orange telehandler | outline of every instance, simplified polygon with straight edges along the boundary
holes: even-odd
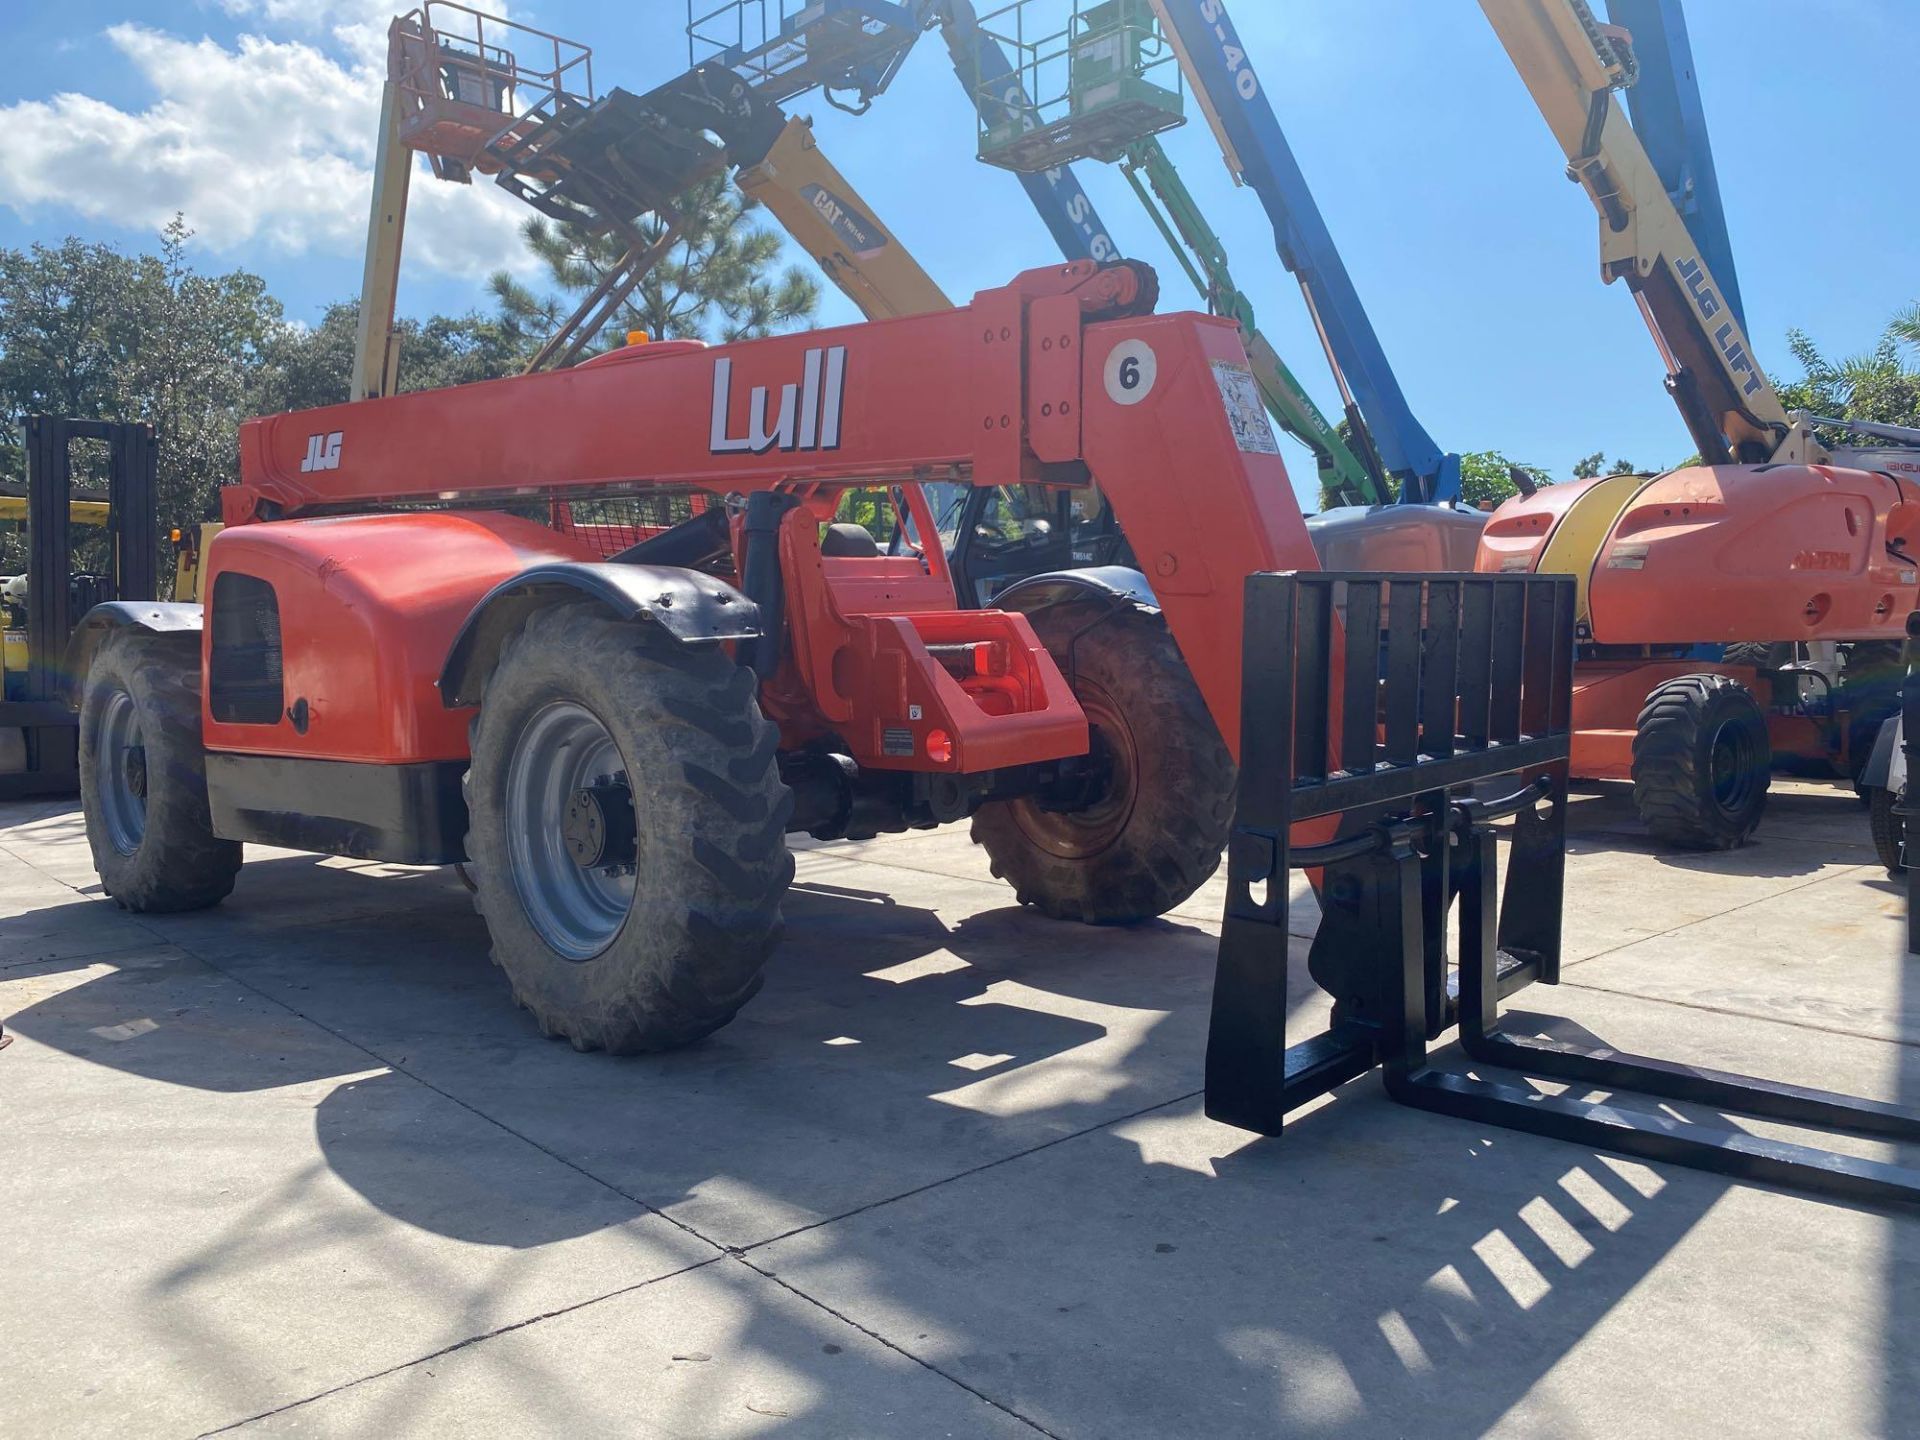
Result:
[[[87,834],[108,893],[130,909],[170,911],[215,903],[231,889],[247,840],[406,863],[466,863],[502,966],[541,1025],[583,1047],[625,1051],[681,1043],[724,1023],[757,987],[791,870],[784,835],[856,836],[965,819],[1022,900],[1059,917],[1121,923],[1165,912],[1216,869],[1232,811],[1242,577],[1255,571],[1314,567],[1313,553],[1232,321],[1141,313],[1138,269],[1081,262],[1033,271],[950,312],[711,348],[686,340],[625,348],[562,371],[253,420],[242,429],[242,474],[204,559],[206,608],[102,606],[76,637]],[[1152,600],[1132,571],[1036,576],[986,610],[960,608],[921,486],[934,479],[972,484],[1098,482],[1131,534],[1151,536]],[[613,556],[539,518],[553,502],[647,506],[672,523]],[[835,519],[848,489],[877,497],[887,538]]]

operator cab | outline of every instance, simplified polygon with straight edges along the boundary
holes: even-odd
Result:
[[[1093,484],[1071,487],[1027,484],[961,491],[948,505],[941,525],[961,605],[986,606],[1015,581],[1051,571],[1112,565],[1134,566],[1133,555],[1106,499]]]

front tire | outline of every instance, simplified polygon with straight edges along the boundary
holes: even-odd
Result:
[[[87,839],[103,888],[122,908],[141,913],[174,913],[211,907],[232,892],[243,855],[240,843],[215,836],[211,823],[201,731],[199,650],[194,640],[127,629],[110,634],[96,654],[83,687],[79,741],[80,784]]]
[[[1636,809],[1656,841],[1679,848],[1713,850],[1736,848],[1750,837],[1764,812],[1770,780],[1771,752],[1765,716],[1750,691],[1731,678],[1714,672],[1677,677],[1653,689],[1640,712],[1633,747],[1632,774]]]
[[[985,805],[972,820],[972,839],[987,851],[994,874],[1012,884],[1019,901],[1055,918],[1095,924],[1128,924],[1161,915],[1189,898],[1217,870],[1231,824],[1238,770],[1162,618],[1130,610],[1103,618],[1099,604],[1056,605],[1031,617],[1035,631],[1068,676],[1094,730],[1095,757],[1109,776],[1094,802],[1074,811],[1047,810],[1033,797]]]
[[[505,645],[472,727],[467,850],[476,906],[487,922],[495,959],[545,1035],[566,1037],[576,1049],[634,1053],[685,1046],[726,1024],[757,990],[780,928],[780,902],[794,871],[784,838],[792,798],[777,774],[777,731],[759,712],[755,677],[716,647],[685,646],[588,605],[569,604],[538,612]]]

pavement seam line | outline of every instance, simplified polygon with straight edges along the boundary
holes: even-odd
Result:
[[[1624,841],[1632,853],[1655,859],[1666,851],[1648,846],[1647,832],[1604,827],[1583,832],[1580,838],[1613,839]],[[1808,838],[1810,843],[1844,849],[1872,849],[1871,841],[1858,841],[1821,836]],[[1775,829],[1769,831],[1766,840],[1760,843],[1773,843],[1794,838]],[[1624,853],[1618,847],[1608,847],[1608,853]]]
[[[712,1266],[727,1257],[723,1254],[716,1254],[682,1267],[677,1270],[496,1327],[461,1339],[433,1351],[341,1383],[315,1393],[199,1433],[196,1440],[227,1433],[266,1419],[318,1402],[357,1387],[401,1372],[484,1342],[633,1293],[656,1284]]]
[[[1813,1022],[1766,1015],[1664,996],[1647,995],[1588,983],[1562,981],[1562,988],[1580,990],[1681,1008],[1736,1019],[1776,1025],[1866,1042],[1920,1049],[1920,1039],[1868,1034]]]
[[[732,1257],[744,1268],[811,1305],[908,1361],[945,1380],[986,1404],[1051,1440],[1062,1440],[1061,1436],[1023,1413],[928,1360],[910,1351],[768,1270],[754,1263],[742,1253]]]
[[[1797,893],[1801,890],[1844,878],[1871,866],[1855,865],[1846,867],[1835,874],[1817,876],[1769,895],[1759,897],[1712,914],[1681,922],[1664,930],[1644,935],[1586,956],[1562,962],[1562,971],[1651,941],[1669,937],[1689,928],[1727,917],[1749,908]]]
[[[11,960],[0,962],[0,980],[16,971],[37,966],[104,962],[132,954],[149,953],[156,947],[152,944],[114,945],[103,951],[88,951],[76,954],[48,956],[34,959]]]
[[[1106,1119],[1015,1152],[986,1161],[962,1171],[860,1205],[836,1215],[820,1219],[750,1244],[732,1248],[730,1252],[738,1257],[794,1237],[827,1227],[1013,1162],[1027,1158],[1064,1143],[1091,1135],[1151,1113],[1201,1097],[1205,1092],[1196,1090],[1145,1106],[1135,1111]]]

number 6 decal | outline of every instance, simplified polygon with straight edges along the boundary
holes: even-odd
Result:
[[[1115,404],[1132,405],[1146,398],[1153,388],[1157,377],[1157,359],[1151,347],[1142,340],[1128,340],[1116,345],[1107,358],[1104,369],[1104,384],[1107,395]]]

